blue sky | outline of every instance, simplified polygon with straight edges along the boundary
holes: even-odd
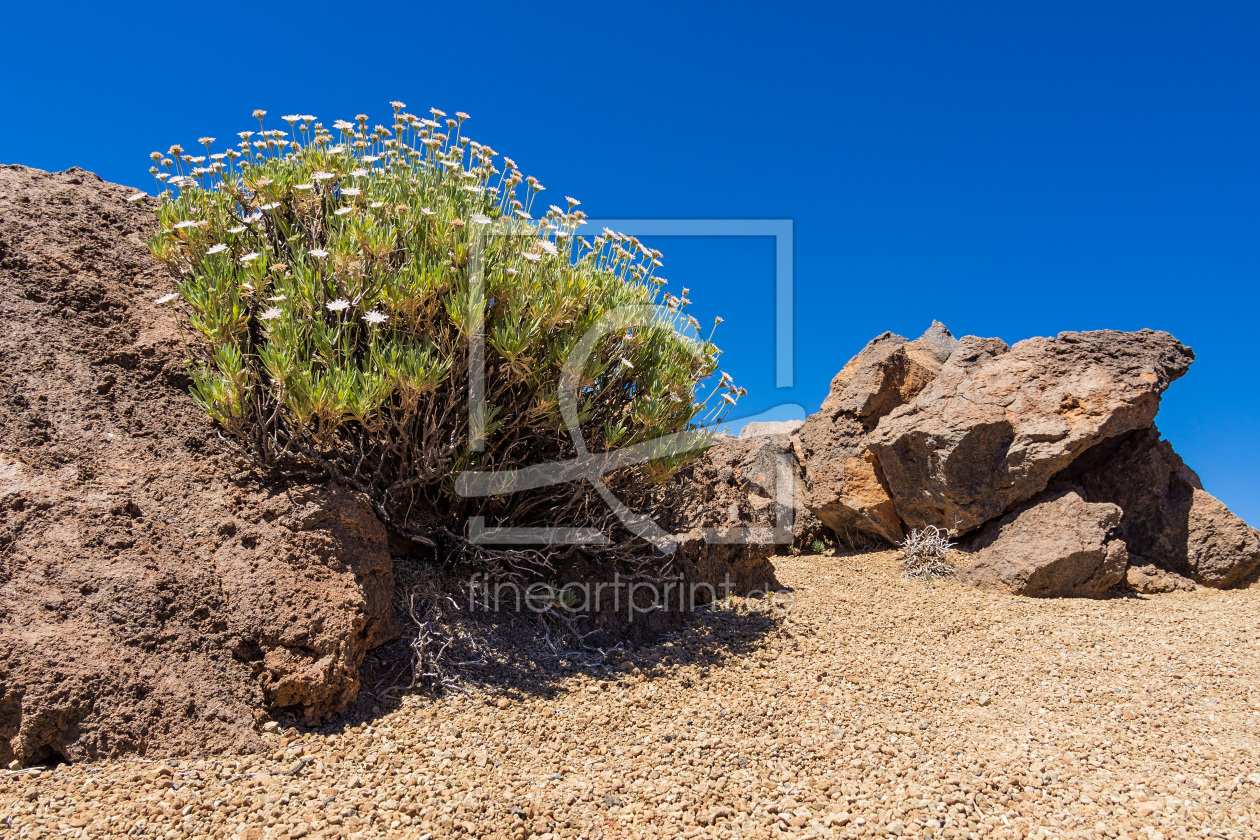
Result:
[[[472,114],[467,134],[511,156],[557,195],[576,195],[591,215],[621,218],[791,218],[795,225],[795,388],[774,388],[773,242],[708,238],[657,240],[672,287],[689,286],[702,323],[720,313],[724,368],[749,390],[742,414],[793,402],[815,411],[842,363],[883,329],[916,336],[936,317],[956,332],[1016,339],[1074,329],[1167,329],[1195,349],[1199,361],[1165,396],[1160,428],[1215,494],[1252,522],[1260,522],[1260,392],[1252,381],[1260,258],[1260,5],[1252,3],[887,3],[794,5],[592,4],[570,8],[533,4],[328,4],[305,2],[232,6],[21,4],[6,10],[7,47],[1,54],[0,160],[53,170],[79,165],[111,180],[149,189],[147,152],[253,127],[250,111],[314,113],[327,123],[365,111],[384,123],[390,99]]]

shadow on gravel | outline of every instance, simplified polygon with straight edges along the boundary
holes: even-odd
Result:
[[[785,612],[770,599],[739,599],[706,606],[693,613],[671,613],[668,626],[647,639],[623,642],[606,649],[602,663],[576,664],[551,649],[547,637],[555,638],[555,628],[545,628],[534,614],[461,615],[468,632],[476,637],[480,661],[450,666],[448,688],[436,693],[422,686],[409,686],[412,676],[414,625],[408,627],[402,638],[369,652],[361,670],[362,685],[358,698],[342,713],[324,725],[310,730],[331,734],[360,723],[372,721],[399,707],[406,697],[431,698],[440,704],[442,697],[465,691],[480,691],[514,700],[530,697],[555,698],[575,689],[571,679],[580,674],[592,679],[613,681],[640,674],[655,679],[669,676],[676,666],[690,666],[686,674],[676,674],[684,688],[693,679],[706,677],[707,669],[720,667],[730,659],[746,655],[783,621]],[[303,727],[281,716],[282,723]]]

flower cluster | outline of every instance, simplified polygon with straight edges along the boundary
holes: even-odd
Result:
[[[543,207],[544,186],[490,147],[464,135],[467,114],[416,116],[395,101],[389,125],[370,125],[366,114],[325,126],[312,115],[284,115],[286,129],[267,127],[264,111],[255,111],[258,129],[239,133],[236,145],[214,152],[215,137],[200,137],[195,155],[176,145],[151,155],[160,192],[159,229],[149,246],[178,282],[176,301],[199,337],[191,391],[199,406],[265,461],[310,460],[370,491],[388,520],[405,529],[417,524],[407,507],[451,493],[449,477],[457,469],[517,466],[567,454],[569,446],[557,395],[562,369],[581,339],[608,313],[625,306],[654,306],[657,318],[604,336],[589,355],[581,375],[579,416],[585,440],[592,450],[617,448],[691,428],[715,426],[743,392],[723,373],[715,380],[719,350],[688,313],[688,290],[673,296],[657,273],[662,255],[635,238],[609,230],[587,237],[580,230],[586,218],[575,198]],[[472,338],[485,339],[485,446],[472,451],[468,442],[468,349]],[[645,468],[653,479],[662,478],[686,458],[664,455]]]

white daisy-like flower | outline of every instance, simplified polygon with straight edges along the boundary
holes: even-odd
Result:
[[[550,255],[554,256],[558,254],[557,248],[549,241],[543,240],[539,244],[543,251]]]
[[[532,263],[536,263],[540,262],[541,258],[541,254],[531,253],[526,253],[522,255],[526,260]]]
[[[669,396],[671,400],[676,403],[680,403],[683,401],[676,395],[671,393]]]
[[[388,320],[388,316],[378,311],[371,311],[366,313],[362,316],[364,320],[370,324],[375,325],[380,324]]]
[[[354,208],[350,207],[342,207],[334,211],[334,214],[339,216],[347,214],[353,212]]]
[[[378,201],[374,201],[369,204],[370,209],[379,209],[384,206],[384,202]]]
[[[243,226],[235,226],[228,229],[228,232],[232,234],[238,234],[242,233],[247,229]]]
[[[421,210],[422,215],[429,216],[434,216],[436,212],[426,207],[422,207]]]
[[[187,220],[174,224],[173,229],[177,230],[197,227],[198,225],[197,221],[193,220]]]
[[[328,149],[327,152],[334,155],[344,153],[346,148],[344,145],[339,144]]]
[[[321,181],[333,179],[336,177],[334,174],[322,171],[318,171],[312,174],[312,179]]]
[[[207,251],[207,255],[212,255],[224,252],[228,249],[228,246],[224,244],[217,244],[210,247]]]
[[[727,394],[723,394],[722,399],[731,405],[736,405],[737,402],[735,398],[732,397],[730,393],[725,393]]]
[[[273,210],[281,206],[280,202],[271,202],[267,204],[261,205],[260,209],[264,211],[268,211]]]
[[[634,365],[626,358],[620,358],[620,365],[630,369],[634,369]]]
[[[276,307],[270,307],[259,315],[259,319],[264,321],[278,319],[282,314],[282,310]]]
[[[126,199],[127,202],[132,203],[141,200],[147,196],[147,194],[143,192],[137,192]]]
[[[564,197],[571,208],[579,205],[582,203],[580,201],[574,198],[567,196]]]
[[[349,308],[349,302],[343,299],[336,299],[326,304],[326,308],[330,311],[337,312],[343,311]]]
[[[278,295],[276,296],[272,296],[266,299],[270,302],[278,302],[286,300],[286,296],[282,295]]]
[[[317,249],[312,249],[308,252],[310,255],[320,259],[327,257],[329,252],[321,248],[315,248]]]
[[[308,191],[313,189],[314,185],[310,183],[305,183],[301,184],[295,185],[295,189],[303,191]]]
[[[350,174],[354,177],[365,177],[369,174],[367,170],[362,168],[354,169]]]
[[[257,252],[251,252],[242,256],[239,261],[243,264],[247,264],[252,262],[257,259],[261,255]]]
[[[354,197],[361,194],[361,190],[359,188],[351,187],[346,187],[341,190],[341,195],[346,196]]]
[[[490,224],[492,220],[486,215],[478,213],[471,216],[470,219],[473,223],[480,225],[485,225]]]
[[[509,267],[504,272],[510,276],[514,276],[518,273],[515,268]]]
[[[159,298],[154,301],[155,305],[164,305],[174,300],[179,297],[179,293],[170,293]]]
[[[375,155],[367,155],[362,158],[364,162],[366,162],[370,164],[380,160],[380,157]]]
[[[523,219],[527,219],[527,220],[532,218],[529,213],[528,213],[522,209],[517,209],[513,211],[516,215]]]

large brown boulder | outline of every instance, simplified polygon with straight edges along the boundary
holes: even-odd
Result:
[[[961,343],[933,381],[911,401],[882,419],[865,441],[879,467],[902,524],[910,528],[929,525],[969,532],[1040,492],[1078,456],[1101,441],[1152,426],[1162,392],[1188,369],[1194,353],[1167,333],[1148,330],[1130,333],[1105,330],[1029,339],[1001,353],[1001,345],[982,346],[983,340]]]
[[[153,223],[148,201],[128,203],[129,190],[77,169],[57,174],[0,166],[0,350],[5,377],[0,382],[0,762],[37,760],[53,753],[75,761],[129,752],[152,755],[259,747],[256,722],[285,712],[309,722],[336,710],[353,696],[364,652],[397,632],[390,602],[393,584],[383,529],[362,497],[336,486],[270,487],[241,472],[188,397],[183,341],[173,312],[153,302],[172,288],[143,245]]]
[[[880,468],[867,446],[868,435],[887,415],[914,399],[937,375],[958,342],[939,321],[913,342],[890,332],[875,338],[833,378],[830,391],[819,412],[809,417],[797,433],[804,465],[803,505],[826,526],[840,535],[857,535],[895,542],[903,538],[902,524]]]
[[[1049,494],[985,527],[970,542],[969,548],[975,552],[970,564],[959,570],[959,578],[976,587],[1035,597],[1080,597],[1101,598],[1124,580],[1128,562],[1126,544],[1116,536],[1121,516],[1121,508],[1110,504],[1090,504],[1073,490]]]
[[[1085,453],[1056,478],[1056,482],[1077,486],[1089,501],[1114,503],[1124,510],[1119,530],[1136,565],[1148,564],[1211,587],[1226,588],[1248,584],[1260,571],[1260,533],[1232,514],[1222,503],[1204,490],[1198,477],[1153,426],[1102,443]]]

